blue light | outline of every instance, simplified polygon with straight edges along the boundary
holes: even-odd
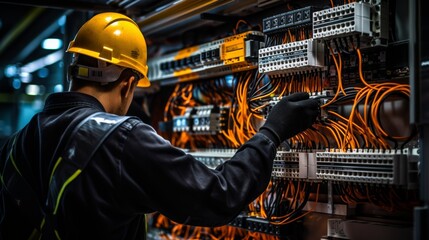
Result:
[[[12,87],[17,90],[20,89],[21,85],[21,83],[20,79],[14,78],[12,81]]]
[[[47,38],[49,39],[45,39],[42,43],[42,48],[48,50],[57,50],[61,48],[62,46],[62,40],[57,38]]]
[[[57,21],[59,26],[64,26],[66,21],[66,16],[65,15],[61,16],[58,20],[59,21]]]
[[[58,84],[54,86],[54,92],[62,92],[63,90],[63,85],[59,84]]]
[[[17,69],[16,65],[10,65],[6,66],[6,67],[4,71],[5,76],[10,78],[11,77],[12,77],[18,74],[18,67]]]
[[[37,73],[38,77],[40,78],[44,78],[48,77],[49,73],[49,69],[45,67],[44,67],[40,69],[39,69]]]

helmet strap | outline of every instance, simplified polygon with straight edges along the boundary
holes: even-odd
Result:
[[[107,62],[101,60],[97,60],[98,67],[93,67],[77,64],[78,55],[76,54],[73,59],[73,63],[69,66],[68,73],[72,78],[72,79],[76,78],[89,81],[98,82],[104,85],[117,80],[120,76],[122,72],[125,68],[112,64],[107,65]]]

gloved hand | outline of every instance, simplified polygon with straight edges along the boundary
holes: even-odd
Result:
[[[272,109],[268,114],[268,116],[265,122],[259,131],[268,137],[279,146],[281,142],[307,129],[315,122],[316,118],[319,114],[320,108],[318,101],[313,99],[309,99],[309,94],[304,92],[298,92],[282,98]]]

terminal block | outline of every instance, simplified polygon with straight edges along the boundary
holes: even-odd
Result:
[[[341,181],[366,183],[383,184],[389,184],[389,185],[397,183],[399,176],[396,176],[395,168],[398,168],[399,164],[400,154],[394,151],[378,152],[380,151],[364,151],[344,152],[320,152],[316,153],[317,170],[316,175],[318,179],[324,180]]]
[[[273,224],[267,219],[259,217],[249,216],[243,214],[239,214],[235,219],[231,221],[228,225],[245,229],[254,232],[259,232],[279,237],[281,239],[289,239],[288,235],[292,235],[292,228],[297,226],[290,226],[294,224],[293,223],[286,225]]]
[[[214,134],[218,133],[224,129],[228,121],[229,107],[208,105],[204,106],[191,107],[187,108],[183,115],[173,117],[173,132],[188,132],[191,134]]]
[[[278,150],[276,156],[274,160],[273,165],[272,177],[276,178],[293,179],[303,179],[307,178],[307,153],[305,152],[288,151]]]
[[[327,40],[334,39],[345,40],[341,38],[348,36],[362,48],[378,46],[387,46],[388,36],[388,21],[389,17],[388,4],[388,0],[377,0],[373,1],[365,0],[360,2],[354,2],[349,4],[337,6],[333,8],[317,11],[313,13],[313,38]]]
[[[222,164],[233,156],[237,150],[235,149],[200,149],[196,151],[188,152],[188,153],[195,157],[197,160],[201,162],[208,167],[213,169]]]
[[[264,40],[265,36],[262,32],[256,31],[249,31],[244,33],[239,34],[207,43],[183,49],[148,61],[149,71],[148,76],[151,81],[161,81],[161,83],[168,83],[172,81],[186,81],[206,78],[220,76],[233,73],[257,68],[258,49],[264,46]]]
[[[416,189],[418,186],[418,171],[419,157],[418,148],[406,148],[402,150],[388,150],[356,149],[351,151],[343,152],[337,149],[332,149],[324,151],[304,151],[286,150],[279,148],[273,163],[272,178],[282,180],[295,180],[319,182],[321,181],[344,182],[350,182],[381,185],[390,185],[410,189]],[[231,158],[238,149],[199,149],[199,150],[187,152],[192,155],[199,161],[211,168],[215,168]]]
[[[416,158],[413,150],[406,149],[402,150],[383,150],[361,149],[354,149],[356,150],[346,152],[336,151],[317,152],[314,165],[314,157],[310,158],[309,164],[317,167],[310,167],[308,171],[315,170],[316,172],[309,172],[309,176],[315,177],[319,180],[338,181],[352,182],[374,184],[393,185],[409,188],[415,187],[415,182],[414,178],[416,173]]]
[[[303,8],[283,13],[263,19],[263,31],[265,34],[269,34],[283,31],[287,31],[288,29],[307,26],[311,26],[312,22],[312,18],[313,12],[317,9],[313,6],[309,6]]]
[[[339,6],[319,11],[313,13],[313,39],[326,39],[339,37],[356,34],[363,35],[372,36],[371,23],[371,3],[356,2]]]
[[[173,132],[189,132],[191,129],[191,124],[190,117],[193,111],[193,108],[187,108],[184,115],[178,116],[173,117]]]
[[[325,64],[324,45],[322,42],[315,41],[312,39],[306,39],[308,40],[299,41],[265,48],[259,49],[259,56],[258,69],[260,73],[264,73],[270,75],[287,74],[291,74],[323,69]]]
[[[192,123],[191,129],[193,134],[215,134],[221,131],[226,127],[228,119],[229,108],[221,106],[222,107],[209,105],[207,106],[200,106],[194,107],[193,114],[190,116]]]

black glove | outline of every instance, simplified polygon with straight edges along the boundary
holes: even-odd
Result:
[[[264,125],[260,128],[259,132],[263,133],[279,146],[281,142],[307,129],[315,122],[316,118],[319,114],[320,109],[318,101],[313,99],[309,99],[308,93],[302,92],[298,93],[295,93],[281,99],[272,109],[269,113]]]

